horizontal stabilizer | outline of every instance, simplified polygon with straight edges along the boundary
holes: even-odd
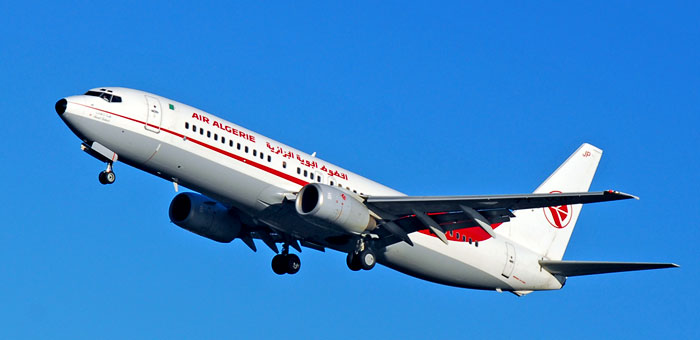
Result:
[[[625,262],[605,262],[583,261],[564,261],[540,260],[539,262],[542,267],[552,274],[566,276],[565,277],[608,273],[631,271],[655,269],[678,267],[678,265],[671,263],[647,263]]]

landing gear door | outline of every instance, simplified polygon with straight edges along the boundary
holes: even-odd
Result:
[[[506,248],[506,261],[502,274],[504,277],[509,278],[513,272],[516,258],[514,246],[512,244],[505,242]]]
[[[148,130],[156,133],[160,132],[161,121],[162,121],[161,107],[160,103],[158,99],[150,96],[146,96],[147,104],[147,115],[145,127]]]

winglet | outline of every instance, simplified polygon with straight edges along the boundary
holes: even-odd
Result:
[[[613,190],[608,190],[603,193],[607,195],[611,194],[624,197],[621,199],[628,199],[632,198],[636,200],[637,200],[641,199],[637,196],[621,192]]]

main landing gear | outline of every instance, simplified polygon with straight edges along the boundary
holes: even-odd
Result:
[[[363,240],[360,240],[357,247],[355,251],[349,253],[346,259],[347,264],[349,269],[353,271],[358,271],[362,269],[367,270],[371,270],[375,266],[376,262],[376,256],[372,249],[368,246],[367,246]]]
[[[107,163],[107,169],[101,172],[98,177],[100,183],[104,185],[111,184],[115,182],[116,178],[116,176],[112,168],[112,163],[110,162],[111,163]]]
[[[300,259],[297,255],[293,254],[289,254],[289,244],[284,244],[282,254],[275,255],[272,260],[271,266],[274,272],[279,275],[288,274],[296,274],[300,270],[301,264]]]

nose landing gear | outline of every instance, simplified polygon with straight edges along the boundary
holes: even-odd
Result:
[[[93,142],[90,144],[85,143],[81,144],[81,150],[101,161],[107,163],[107,168],[99,174],[98,178],[100,183],[104,185],[114,183],[116,179],[116,176],[113,171],[113,163],[117,161],[118,157],[116,153],[102,145],[97,142]]]
[[[100,173],[98,177],[100,183],[104,185],[111,184],[115,182],[116,178],[116,176],[112,169],[112,164],[110,161],[107,166],[107,169],[101,172]]]

